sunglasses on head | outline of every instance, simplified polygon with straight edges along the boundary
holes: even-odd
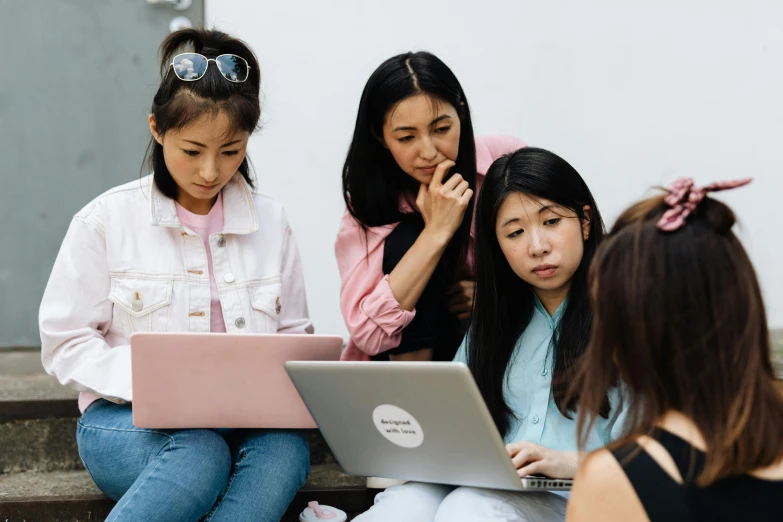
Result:
[[[221,74],[226,80],[237,83],[245,82],[249,75],[250,66],[244,58],[233,54],[222,54],[214,58],[210,58],[198,53],[182,53],[174,57],[170,66],[174,71],[175,75],[182,81],[196,81],[200,79],[205,75],[210,62],[215,62],[218,69]]]

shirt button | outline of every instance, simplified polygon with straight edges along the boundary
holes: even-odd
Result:
[[[237,328],[244,328],[245,326],[245,321],[243,317],[240,317],[236,319],[235,324]]]
[[[539,420],[539,417],[536,415],[535,414],[532,418],[532,423],[534,424],[538,424]]]
[[[216,244],[220,247],[225,247],[226,241],[225,236],[223,236],[221,235],[218,240]]]
[[[542,377],[543,376],[546,376],[548,374],[548,370],[547,368],[543,368],[541,372]]]
[[[227,283],[233,283],[235,280],[235,278],[233,274],[231,273],[226,273],[224,276],[224,281]]]

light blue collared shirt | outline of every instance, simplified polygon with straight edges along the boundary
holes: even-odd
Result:
[[[518,341],[506,372],[503,396],[516,418],[511,420],[509,432],[504,438],[505,443],[528,441],[553,450],[564,451],[577,451],[576,413],[572,414],[573,419],[568,419],[560,413],[553,398],[552,389],[552,375],[554,367],[553,333],[565,310],[567,299],[558,307],[553,316],[549,315],[539,299],[535,296],[535,307],[529,324]],[[604,446],[622,434],[624,417],[619,395],[613,390],[609,397],[611,410],[607,420],[599,416],[590,432],[585,449],[591,451]],[[467,364],[466,337],[453,360]]]

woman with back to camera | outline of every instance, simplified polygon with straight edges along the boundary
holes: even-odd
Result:
[[[579,406],[582,435],[589,433],[604,393],[619,378],[629,391],[628,436],[588,458],[576,478],[567,516],[568,522],[689,522],[780,521],[783,492],[783,399],[774,381],[765,308],[753,265],[732,229],[736,217],[728,206],[708,196],[711,192],[742,186],[750,180],[696,186],[691,179],[680,179],[664,194],[635,203],[622,214],[596,255],[590,278],[595,310],[595,326],[585,359]]]

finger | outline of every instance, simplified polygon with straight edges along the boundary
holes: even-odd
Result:
[[[475,281],[471,280],[461,280],[457,283],[461,288],[466,289],[471,289],[476,286],[475,285]]]
[[[468,182],[463,180],[454,188],[453,192],[459,196],[460,196],[469,188],[469,184]]]
[[[520,477],[524,477],[528,475],[537,474],[543,474],[542,470],[545,466],[544,461],[536,461],[518,469],[517,472]]]
[[[446,297],[446,301],[448,306],[467,305],[471,305],[473,300],[473,296],[472,292],[466,290],[462,290],[457,293],[452,294]]]
[[[515,455],[524,448],[527,447],[521,442],[517,442],[515,443],[511,443],[506,445],[506,450],[511,457]]]
[[[442,184],[444,178],[449,169],[453,167],[456,164],[450,160],[445,160],[437,166],[432,179],[429,185],[431,189],[435,188],[439,188]]]
[[[470,289],[471,293],[475,283],[470,280],[460,280],[450,285],[445,292],[445,296],[449,297],[448,296],[456,294],[463,294],[465,290]]]
[[[472,314],[472,310],[467,312],[458,314],[457,316],[458,320],[463,321],[468,320],[471,318]]]
[[[472,200],[473,196],[473,189],[469,189],[464,192],[464,193],[458,200],[462,205],[467,206],[470,201]]]
[[[520,440],[506,445],[506,452],[507,450],[511,456],[515,455],[524,449],[531,450],[540,453],[543,447],[528,441],[524,440]]]
[[[463,313],[470,312],[472,307],[470,303],[461,302],[456,304],[450,305],[448,308],[451,313],[455,314],[459,314]]]
[[[425,203],[428,187],[424,184],[420,184],[418,194],[416,200],[416,204],[420,211]]]
[[[455,173],[442,185],[444,190],[449,191],[454,191],[463,182],[467,183],[461,175],[457,173]]]
[[[443,296],[446,298],[447,304],[451,305],[464,303],[471,304],[473,299],[473,291],[465,289],[461,289],[456,292],[448,293]]]
[[[416,196],[416,204],[419,205],[421,201],[422,202],[422,204],[427,197],[427,190],[429,187],[423,183],[419,183],[419,192]]]
[[[524,448],[514,457],[512,458],[512,462],[517,469],[525,466],[525,465],[535,461],[541,460],[541,456],[534,451],[528,448]]]
[[[445,293],[445,297],[449,298],[454,295],[458,295],[461,294],[462,290],[461,282],[458,282],[451,285],[446,289]]]

